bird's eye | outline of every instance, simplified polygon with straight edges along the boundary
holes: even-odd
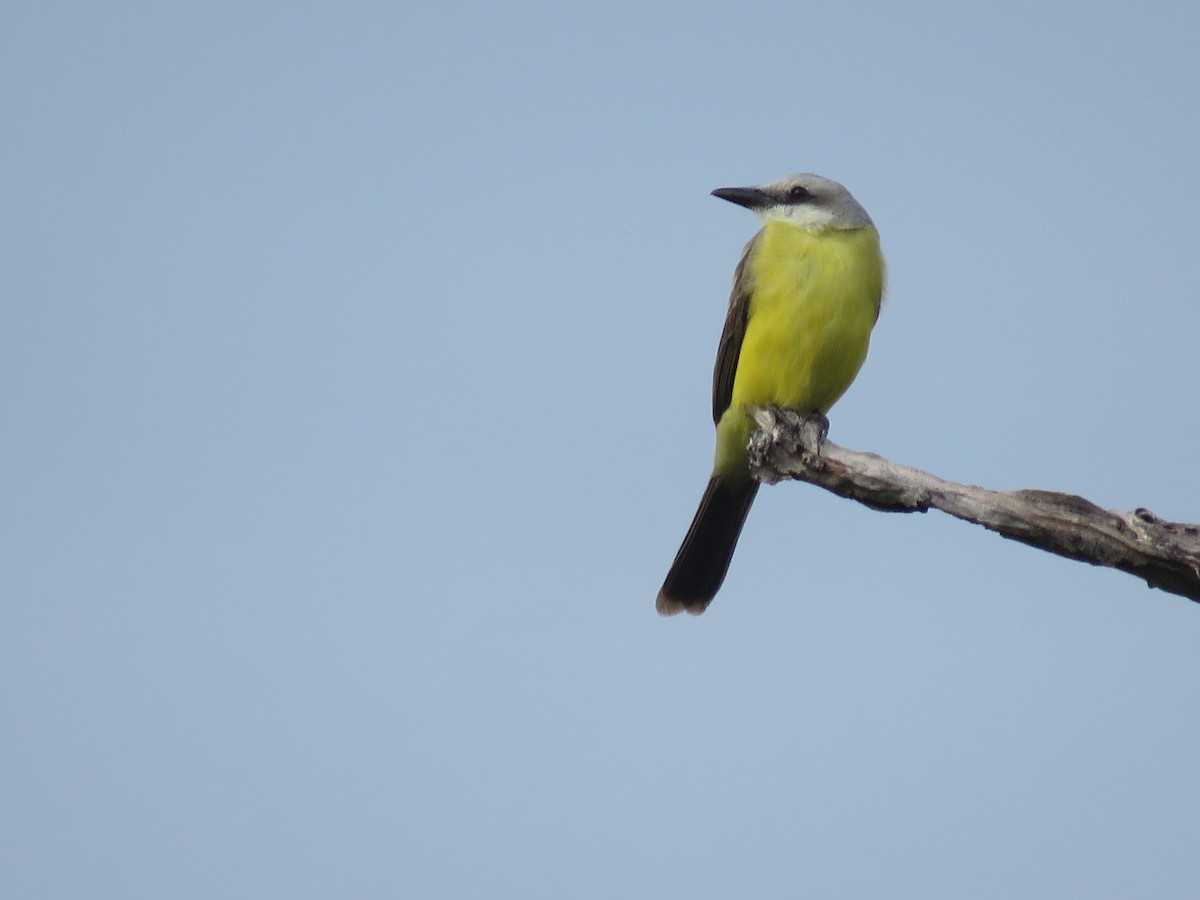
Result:
[[[788,196],[791,201],[799,203],[811,200],[813,196],[808,189],[801,185],[795,185],[789,189]]]

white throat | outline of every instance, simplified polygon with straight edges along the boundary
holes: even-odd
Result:
[[[807,230],[818,231],[827,229],[833,226],[835,217],[832,211],[821,206],[806,203],[793,205],[777,205],[761,210],[758,214],[760,219],[765,223],[772,220],[784,221]]]

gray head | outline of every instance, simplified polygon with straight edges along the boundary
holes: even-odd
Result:
[[[735,188],[722,188],[712,191],[713,195],[751,209],[763,220],[780,219],[810,230],[837,229],[855,229],[874,226],[870,216],[843,185],[830,179],[810,173],[799,173],[757,187]]]

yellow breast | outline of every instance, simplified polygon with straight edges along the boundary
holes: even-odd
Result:
[[[854,380],[867,354],[870,333],[878,315],[884,275],[877,233],[873,228],[812,232],[781,221],[768,222],[750,265],[754,284],[733,390],[732,405],[753,406],[774,405],[827,412]]]
[[[871,330],[878,316],[884,283],[884,265],[875,228],[813,232],[775,219],[766,224],[753,257],[748,262],[754,282],[729,408],[718,426],[717,466],[724,471],[744,469],[745,446],[752,426],[745,409],[770,405],[826,413],[850,386],[866,357]]]

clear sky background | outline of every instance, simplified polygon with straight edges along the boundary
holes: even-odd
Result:
[[[890,264],[890,293],[862,376],[832,414],[831,439],[966,482],[1075,491],[1105,506],[1199,521],[1200,8],[1193,2],[938,4],[658,3],[8,3],[0,14],[0,188],[0,704],[0,896],[16,898],[511,897],[1194,898],[1200,890],[1200,607],[1123,574],[1058,559],[940,516],[885,516],[796,483],[762,491],[721,595],[703,618],[659,619],[652,601],[702,492],[711,459],[710,374],[733,268],[755,219],[707,192],[810,170],[844,181],[878,222]]]

